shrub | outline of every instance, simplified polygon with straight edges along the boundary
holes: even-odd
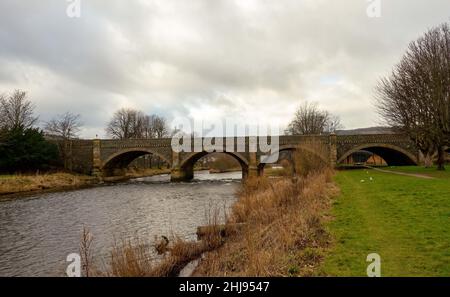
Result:
[[[23,129],[22,127],[9,130],[3,130],[0,134],[0,172],[4,172],[13,173],[19,171],[32,171],[40,169],[48,169],[50,165],[58,159],[58,151],[56,145],[52,144],[45,140],[43,133],[39,129],[33,128]]]

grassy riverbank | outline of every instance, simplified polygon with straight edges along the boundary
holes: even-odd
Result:
[[[76,189],[96,184],[98,183],[98,179],[92,176],[63,172],[58,173],[40,174],[26,174],[4,175],[0,175],[0,196],[15,195],[46,191],[55,191]],[[126,178],[136,178],[170,173],[170,169],[146,169],[144,170],[130,170],[127,174]]]
[[[20,175],[0,175],[0,195],[4,195],[35,192],[46,190],[59,190],[68,189],[86,186],[96,183],[96,179],[91,176],[80,175],[68,173],[52,173],[50,174]]]
[[[337,172],[333,180],[340,190],[340,195],[333,195],[336,191],[333,184],[316,176],[308,178],[299,194],[293,194],[291,185],[284,179],[273,180],[268,188],[261,179],[255,185],[245,186],[233,208],[230,222],[245,222],[244,228],[228,238],[222,247],[207,254],[195,271],[195,275],[220,276],[304,276],[312,275],[343,276],[366,276],[367,265],[366,258],[369,253],[378,253],[381,257],[382,266],[381,270],[382,276],[450,276],[450,238],[447,231],[450,226],[450,174],[420,167],[396,167],[388,169],[406,173],[432,176],[434,179],[406,176],[364,169]],[[289,203],[272,203],[276,199],[288,199]]]
[[[130,276],[176,276],[187,263],[204,255],[193,273],[194,276],[366,276],[367,254],[378,253],[381,257],[381,276],[450,276],[450,238],[447,233],[450,222],[450,177],[443,173],[432,179],[381,172],[368,169],[339,171],[335,173],[325,168],[319,173],[313,173],[294,179],[286,177],[248,179],[240,188],[237,201],[229,212],[226,225],[219,225],[213,215],[209,230],[200,242],[186,242],[175,237],[167,241],[162,240],[148,248],[148,244],[124,242],[113,248],[108,267],[91,275]],[[421,168],[403,168],[410,173],[425,173]],[[157,261],[152,255],[152,248],[161,253],[161,258]]]
[[[372,170],[358,170],[340,171],[334,178],[342,193],[335,199],[331,213],[334,218],[327,226],[327,230],[334,239],[334,243],[327,253],[325,260],[318,272],[319,274],[337,276],[366,276],[366,258],[369,253],[378,253],[381,258],[381,276],[450,276],[450,238],[447,233],[450,226],[450,174],[438,172],[434,169],[427,169],[416,167],[398,167],[389,169],[401,172],[426,174],[438,178],[430,179],[379,172]]]

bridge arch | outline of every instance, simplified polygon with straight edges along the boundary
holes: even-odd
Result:
[[[109,176],[113,176],[115,170],[124,170],[132,161],[141,156],[149,154],[157,156],[170,165],[173,164],[171,160],[167,159],[167,157],[157,151],[150,148],[130,148],[128,149],[124,149],[110,155],[107,159],[102,162],[101,170],[104,176],[108,177]]]
[[[194,176],[194,167],[195,163],[203,157],[209,154],[216,153],[221,153],[226,154],[234,158],[240,165],[242,169],[242,178],[244,179],[248,174],[249,166],[249,162],[244,156],[239,153],[235,152],[211,152],[204,151],[200,152],[195,152],[191,153],[184,158],[183,159],[180,164],[180,171],[183,172],[183,180],[191,180]]]
[[[368,144],[364,144],[357,146],[346,152],[338,158],[337,163],[338,164],[342,163],[346,158],[355,153],[362,150],[370,152],[379,156],[385,160],[387,164],[391,166],[414,165],[418,165],[417,155],[416,157],[410,152],[398,146],[390,144],[376,143],[372,143]]]
[[[294,145],[283,145],[279,147],[279,149],[272,153],[272,155],[283,152],[284,151],[290,151],[292,155],[291,164],[293,167],[293,173],[296,174],[295,161],[295,156],[294,154],[298,151],[304,151],[312,154],[316,156],[321,159],[321,160],[327,164],[329,163],[327,156],[321,154],[316,150],[314,148],[307,145],[296,145],[292,144]],[[263,175],[264,173],[264,168],[266,164],[261,162],[258,165],[258,171],[259,175]]]

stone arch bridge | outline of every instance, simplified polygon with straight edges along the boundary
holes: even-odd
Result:
[[[170,137],[163,139],[93,140],[73,140],[66,143],[69,168],[77,172],[95,175],[100,178],[123,175],[128,164],[135,159],[146,154],[152,154],[158,156],[170,165],[172,181],[187,181],[193,178],[194,163],[209,153],[205,151],[176,153],[172,149]],[[345,135],[344,135],[332,135],[279,136],[279,152],[284,151],[304,150],[315,153],[332,166],[336,166],[352,154],[362,150],[371,152],[380,156],[390,165],[413,165],[419,163],[419,152],[415,145],[406,135],[398,134]],[[223,138],[223,152],[233,157],[238,161],[242,168],[243,177],[257,176],[262,173],[265,164],[261,162],[261,156],[266,154],[259,150],[255,152],[248,152],[249,138]],[[246,152],[236,152],[236,145],[240,141],[245,141]],[[230,140],[234,141],[234,150],[228,151],[225,144]],[[320,151],[315,147],[321,146]]]

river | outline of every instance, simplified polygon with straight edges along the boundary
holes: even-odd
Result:
[[[64,276],[67,263],[66,258],[69,253],[78,253],[83,226],[87,227],[93,236],[93,253],[95,259],[107,259],[115,240],[134,238],[150,243],[154,240],[155,236],[164,236],[176,235],[189,240],[196,240],[196,226],[207,224],[209,215],[214,209],[220,209],[222,214],[235,200],[235,192],[239,185],[241,177],[241,172],[210,174],[206,171],[196,172],[193,182],[187,183],[170,183],[168,175],[157,176],[132,180],[124,183],[100,186],[92,188],[65,192],[38,194],[30,197],[0,201],[0,276]]]

